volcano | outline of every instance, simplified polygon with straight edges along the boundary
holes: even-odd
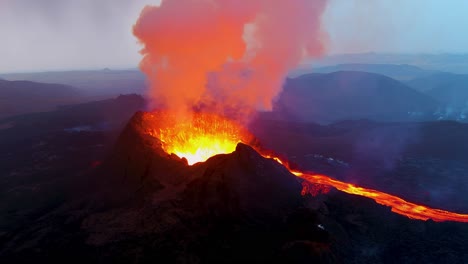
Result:
[[[148,132],[148,128],[153,126],[153,115],[143,112],[137,112],[122,133],[109,160],[104,164],[102,169],[109,177],[105,179],[105,184],[111,183],[113,187],[119,189],[118,197],[125,193],[131,196],[135,194],[150,193],[154,201],[163,201],[173,197],[189,197],[188,201],[202,203],[209,202],[204,198],[227,203],[214,206],[229,209],[237,208],[240,212],[254,212],[268,214],[268,208],[283,209],[293,208],[300,204],[302,186],[301,181],[275,160],[265,158],[248,145],[242,143],[238,143],[232,153],[216,155],[203,162],[196,163],[190,166],[186,158],[181,158],[174,154],[170,154],[164,150],[164,143],[158,138],[153,136]],[[111,195],[116,193],[113,188]],[[230,193],[237,194],[231,197]]]
[[[129,241],[143,247],[145,257],[154,256],[169,260],[184,260],[195,259],[205,262],[273,261],[278,258],[289,259],[290,253],[298,248],[304,251],[307,259],[325,260],[334,258],[329,250],[329,236],[320,223],[317,213],[309,207],[301,194],[302,186],[301,181],[275,160],[265,158],[248,145],[239,142],[232,153],[216,155],[205,161],[190,166],[186,159],[164,151],[162,140],[147,133],[154,120],[149,113],[137,112],[120,136],[110,157],[102,166],[98,174],[100,179],[99,200],[104,201],[106,210],[87,217],[83,221],[82,228],[89,234],[86,243],[114,253],[118,247],[119,258],[133,260],[135,252],[128,252]],[[145,241],[151,241],[150,244],[142,245]]]
[[[323,178],[309,174],[302,175],[278,162],[278,158],[268,158],[254,142],[238,143],[232,152],[213,156],[204,161],[189,165],[187,160],[165,151],[161,139],[152,135],[149,128],[154,127],[152,114],[138,111],[123,130],[106,160],[86,178],[86,183],[75,185],[76,197],[42,217],[26,228],[5,234],[1,238],[0,258],[8,263],[21,263],[31,259],[47,262],[119,262],[149,263],[158,260],[163,262],[206,263],[272,262],[295,263],[354,263],[362,261],[384,264],[386,259],[443,261],[448,257],[456,262],[464,259],[457,253],[466,252],[467,224],[452,222],[417,221],[391,211],[389,207],[380,205],[368,198],[346,193],[346,186],[335,180],[333,184],[344,192],[331,188],[327,194],[309,195],[303,188],[306,179],[329,185]],[[356,187],[355,191],[369,190]]]
[[[137,112],[121,135],[111,156],[103,165],[99,174],[102,181],[103,200],[109,201],[105,211],[86,217],[83,221],[82,227],[88,235],[86,243],[109,251],[108,255],[114,255],[117,250],[119,258],[133,260],[136,253],[129,249],[129,243],[135,243],[145,258],[157,256],[165,259],[186,261],[192,259],[202,262],[274,262],[280,260],[286,262],[305,262],[334,263],[359,256],[355,251],[378,242],[360,241],[366,232],[375,233],[388,239],[389,234],[380,229],[382,223],[387,223],[391,231],[399,233],[399,226],[411,226],[408,236],[415,235],[421,223],[429,230],[440,235],[441,228],[467,228],[456,223],[419,222],[411,219],[444,221],[444,217],[449,218],[451,213],[410,203],[395,196],[337,181],[326,176],[300,172],[289,167],[286,162],[265,153],[251,137],[249,144],[239,142],[232,152],[213,156],[204,161],[189,165],[187,160],[165,150],[165,143],[152,130],[161,121],[153,113]],[[317,184],[335,187],[328,193],[310,195],[304,187],[312,188]],[[464,221],[465,215],[451,221]],[[376,203],[364,197],[375,199]]]
[[[191,119],[168,122],[172,117],[163,113],[148,113],[138,112],[124,132],[121,142],[132,142],[133,138],[137,138],[138,144],[128,147],[118,145],[115,164],[125,164],[123,168],[114,166],[125,175],[120,176],[123,180],[125,187],[131,186],[135,189],[148,188],[145,186],[158,186],[165,189],[174,182],[198,179],[192,171],[205,165],[197,162],[194,166],[187,166],[199,161],[204,161],[207,155],[230,152],[237,141],[255,143],[253,136],[243,130],[242,126],[228,120],[208,114],[196,114]],[[393,212],[403,215],[413,219],[423,220],[468,222],[468,215],[436,209],[406,201],[396,196],[375,190],[361,187],[334,179],[325,175],[320,175],[293,169],[284,161],[257,146],[256,148],[261,154],[257,153],[258,157],[266,158],[287,171],[291,177],[297,176],[305,187],[302,193],[309,192],[316,193],[317,189],[327,192],[332,187],[347,193],[371,198],[380,204],[391,207]],[[256,152],[251,148],[241,143],[236,148],[235,154],[244,148]],[[134,183],[135,180],[147,179],[151,179],[148,184]],[[227,163],[228,171],[232,172],[238,170],[231,163]],[[231,178],[241,179],[248,173],[242,170],[239,175]],[[275,178],[274,176],[264,177],[265,185]],[[132,158],[126,153],[141,153],[138,158]],[[255,191],[245,196],[258,197]],[[207,161],[205,166],[215,166],[212,162]],[[132,179],[127,183],[128,173]],[[257,164],[262,164],[261,159],[257,159]],[[258,170],[254,173],[261,174],[265,173]],[[164,172],[164,175],[151,175]],[[278,193],[284,193],[284,190],[277,190]],[[157,159],[151,156],[157,154]],[[250,180],[246,180],[246,187]],[[190,158],[189,162],[184,155]],[[154,136],[159,134],[161,138]],[[138,171],[132,171],[135,167]],[[237,185],[233,181],[233,186]]]

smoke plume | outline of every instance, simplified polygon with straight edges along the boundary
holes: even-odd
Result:
[[[273,100],[279,93],[288,71],[298,65],[302,59],[320,56],[324,52],[326,36],[321,28],[321,16],[326,6],[327,0],[259,0],[240,1],[236,0],[163,0],[160,6],[145,6],[133,30],[143,47],[141,51],[143,58],[140,64],[141,69],[147,75],[151,85],[150,94],[153,104],[181,114],[201,107],[215,110],[218,114],[231,115],[243,120],[255,110],[271,110]]]

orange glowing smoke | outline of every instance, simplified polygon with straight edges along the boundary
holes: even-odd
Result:
[[[232,153],[236,148],[236,145],[240,142],[247,144],[254,138],[238,124],[223,117],[217,115],[205,113],[193,113],[182,118],[169,112],[158,112],[153,115],[153,126],[148,133],[158,138],[162,141],[162,148],[168,153],[175,154],[182,158],[186,158],[189,165],[205,161],[209,158],[218,154]]]
[[[327,0],[251,0],[247,1],[231,0],[163,0],[159,6],[145,6],[132,31],[142,46],[140,68],[146,75],[150,84],[149,97],[153,105],[178,113],[189,112],[195,107],[202,105],[221,115],[236,113],[236,119],[244,121],[249,119],[251,114],[257,110],[271,110],[273,100],[281,90],[283,82],[288,72],[298,66],[302,60],[317,57],[325,52],[326,34],[322,31],[321,16],[326,7]]]
[[[143,58],[139,66],[147,76],[151,86],[149,94],[154,106],[162,107],[169,112],[156,114],[154,125],[148,132],[161,139],[164,151],[186,158],[190,164],[205,160],[214,155],[234,151],[238,142],[249,143],[250,137],[239,125],[220,116],[230,116],[232,120],[247,121],[256,110],[270,110],[274,99],[280,92],[285,76],[304,59],[308,59],[324,54],[326,36],[322,30],[321,17],[328,0],[162,0],[160,6],[146,6],[132,31],[143,47],[141,51]],[[371,198],[378,203],[392,207],[392,211],[416,219],[424,220],[468,222],[468,216],[430,208],[405,201],[400,198],[374,190],[362,188],[321,175],[315,175],[289,170],[294,174],[314,184],[332,186],[342,191]],[[208,111],[213,114],[192,113],[194,108]],[[282,164],[288,166],[276,158]]]

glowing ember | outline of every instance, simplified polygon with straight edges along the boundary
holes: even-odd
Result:
[[[168,153],[172,153],[187,159],[189,165],[205,161],[209,158],[218,154],[224,154],[233,152],[239,142],[249,143],[252,137],[249,133],[236,123],[220,116],[206,113],[192,113],[190,116],[182,118],[166,113],[156,113],[158,124],[155,124],[155,128],[151,132],[152,135],[158,138],[162,141],[162,148]]]

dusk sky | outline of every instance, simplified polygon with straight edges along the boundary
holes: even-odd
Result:
[[[131,28],[145,4],[159,4],[157,0],[0,0],[0,72],[82,69],[111,68],[126,68],[135,67],[140,60],[139,47],[131,32]],[[328,53],[384,52],[401,53],[468,53],[468,35],[466,31],[468,24],[468,0],[383,0],[379,1],[369,0],[331,0],[323,18],[324,27],[329,36]]]

